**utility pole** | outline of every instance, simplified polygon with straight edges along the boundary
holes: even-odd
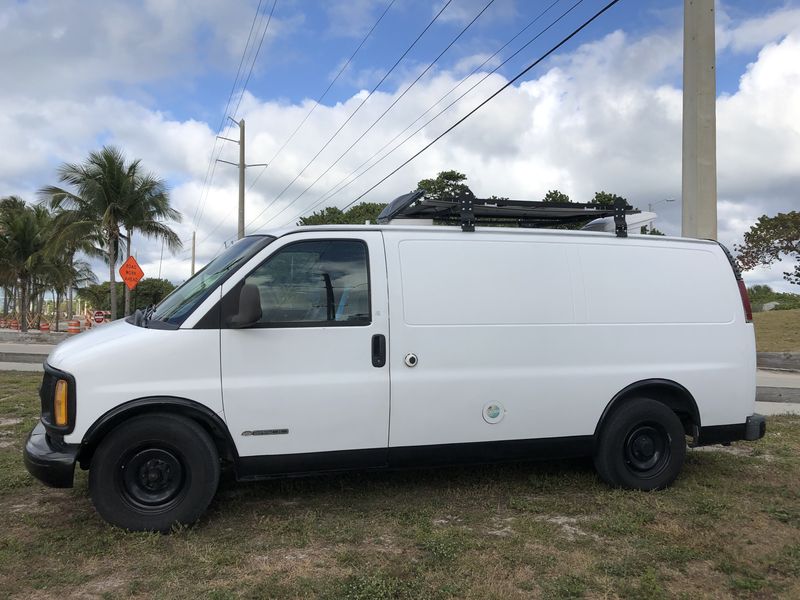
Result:
[[[714,0],[684,0],[683,119],[682,164],[682,235],[688,238],[717,239],[716,126],[715,25]]]
[[[239,191],[238,214],[238,239],[244,238],[245,218],[245,171],[247,167],[262,166],[267,166],[267,163],[250,164],[249,166],[245,161],[245,123],[244,118],[237,122],[229,116],[228,118],[239,127],[240,136],[238,141],[234,139],[218,136],[219,139],[239,144],[239,162],[235,163],[220,159],[216,159],[220,162],[230,164],[238,167],[239,171]]]
[[[195,275],[195,269],[196,247],[196,231],[193,231],[192,239],[191,262],[191,275]]]

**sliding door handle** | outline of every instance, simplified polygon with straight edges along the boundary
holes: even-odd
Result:
[[[372,361],[372,365],[378,368],[383,367],[386,363],[386,337],[382,334],[377,334],[372,336],[371,345]]]

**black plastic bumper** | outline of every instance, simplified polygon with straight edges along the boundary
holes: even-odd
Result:
[[[24,462],[29,473],[43,483],[51,487],[62,488],[72,487],[77,454],[79,449],[79,445],[65,445],[58,447],[54,447],[49,440],[44,426],[40,421],[30,433],[24,449]]]
[[[764,437],[766,430],[766,418],[762,415],[754,414],[748,416],[745,423],[705,427],[701,427],[697,446],[718,444],[722,444],[740,440],[746,440],[750,441],[760,439]]]

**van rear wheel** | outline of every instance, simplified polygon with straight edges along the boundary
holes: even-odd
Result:
[[[663,489],[672,483],[682,468],[686,451],[685,433],[681,422],[673,411],[662,403],[649,399],[643,398],[627,402],[609,415],[601,431],[594,460],[596,469],[601,478],[612,486],[649,491]]]
[[[195,421],[171,414],[153,414],[136,417],[120,425],[105,437],[93,457],[90,469],[89,484],[91,498],[100,515],[111,524],[133,531],[168,531],[176,524],[192,524],[202,515],[216,492],[220,471],[218,451],[208,434]]]

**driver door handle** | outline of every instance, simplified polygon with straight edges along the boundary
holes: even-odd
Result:
[[[372,364],[374,367],[381,368],[386,364],[386,337],[382,334],[376,334],[372,336],[371,344],[372,356]]]

